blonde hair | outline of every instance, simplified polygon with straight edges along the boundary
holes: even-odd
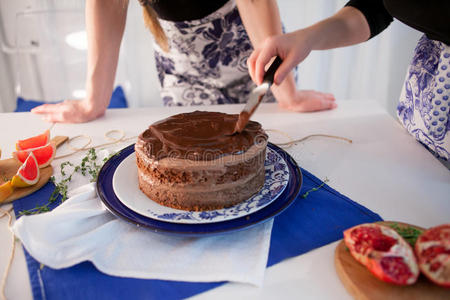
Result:
[[[143,14],[144,22],[146,26],[150,31],[154,37],[156,42],[161,48],[165,52],[169,52],[169,46],[167,37],[164,31],[161,26],[156,13],[150,4],[154,0],[138,0],[143,8]]]

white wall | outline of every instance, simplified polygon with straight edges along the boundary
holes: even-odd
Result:
[[[11,111],[14,107],[16,92],[27,98],[51,100],[73,97],[74,90],[82,90],[84,86],[86,54],[84,50],[76,50],[66,44],[63,37],[73,31],[83,30],[84,24],[83,8],[84,0],[1,0],[0,5],[2,54],[0,54],[0,111]],[[419,33],[396,21],[379,36],[362,45],[328,51],[313,52],[299,67],[299,87],[306,89],[315,89],[334,93],[338,100],[353,99],[375,99],[393,115],[407,67]],[[153,58],[151,36],[144,26],[138,1],[130,0],[130,4],[124,38],[122,45],[116,81],[124,86],[131,106],[160,106],[159,87]],[[280,11],[287,31],[291,31],[311,24],[332,14],[345,4],[347,0],[278,0]],[[17,44],[22,48],[21,53],[15,53]]]
[[[85,85],[86,62],[87,54],[85,49],[76,49],[66,44],[65,37],[70,33],[83,31],[85,27],[84,22],[84,0],[1,0],[0,5],[0,40],[1,44],[0,63],[0,111],[11,111],[15,108],[16,94],[28,99],[44,100],[50,102],[68,98],[76,98],[81,96]],[[125,89],[130,106],[162,106],[159,94],[159,84],[156,73],[152,47],[152,37],[144,26],[141,9],[137,1],[131,0],[127,20],[127,24],[122,45],[116,79],[116,84],[121,84]]]
[[[127,90],[127,95],[131,105],[136,106],[162,106],[162,101],[159,92],[160,84],[157,76],[152,44],[153,40],[149,30],[145,27],[142,16],[142,10],[138,2],[134,0],[130,0],[127,18],[127,23],[124,36],[124,40],[121,47],[121,57],[119,61],[119,71],[117,77],[118,82],[126,82]]]
[[[299,87],[309,89],[315,89],[334,93],[338,100],[349,99],[371,99],[377,101],[394,116],[396,106],[407,68],[410,62],[415,45],[421,34],[398,21],[394,21],[388,28],[379,35],[363,44],[345,48],[323,51],[314,51],[299,67]],[[318,0],[312,1],[278,0],[281,15],[287,31],[292,31],[312,24],[331,15],[345,5],[348,0]]]

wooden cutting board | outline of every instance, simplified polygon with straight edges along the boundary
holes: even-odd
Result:
[[[40,169],[40,179],[36,184],[29,187],[23,188],[16,188],[12,194],[2,202],[1,201],[0,205],[11,202],[26,196],[38,190],[48,182],[53,173],[53,169],[51,165]],[[14,176],[21,165],[22,164],[12,157],[8,159],[0,160],[0,184],[9,180]],[[64,143],[68,138],[67,136],[56,136],[51,140],[56,143],[56,147]]]
[[[335,251],[335,264],[337,273],[340,279],[347,290],[355,299],[376,300],[396,299],[401,300],[424,300],[431,299],[436,300],[443,299],[450,300],[450,290],[434,284],[428,280],[425,276],[421,274],[417,282],[411,286],[398,286],[384,282],[375,277],[367,268],[355,260],[352,256],[342,240],[338,245]],[[411,226],[422,230],[423,228],[407,224],[396,222],[378,222],[381,224],[387,225],[395,223],[401,226]]]

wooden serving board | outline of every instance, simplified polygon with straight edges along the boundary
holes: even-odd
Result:
[[[335,264],[337,273],[340,279],[347,290],[355,299],[376,300],[396,299],[403,300],[424,300],[431,299],[436,300],[443,299],[450,300],[450,290],[432,283],[425,276],[421,274],[418,280],[414,285],[408,286],[399,286],[381,281],[377,278],[364,266],[355,260],[347,248],[343,240],[338,245],[335,251]],[[423,228],[398,222],[389,222],[377,222],[380,224],[389,225],[395,223],[401,226],[411,226],[423,230]]]
[[[36,184],[29,187],[23,188],[15,188],[12,194],[2,202],[1,201],[0,205],[11,202],[26,196],[38,190],[48,182],[53,173],[53,169],[51,165],[40,169],[40,179]],[[22,164],[12,157],[8,159],[0,160],[0,184],[2,184],[10,179],[14,176],[21,165]],[[67,136],[56,136],[51,140],[56,143],[56,147],[64,143],[68,138]]]

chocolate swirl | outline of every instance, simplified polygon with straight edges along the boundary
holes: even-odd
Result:
[[[191,113],[186,113],[175,115],[157,122],[153,124],[139,136],[138,142],[142,144],[148,156],[157,159],[168,157],[195,160],[211,160],[216,159],[224,155],[242,153],[246,151],[253,145],[267,142],[267,136],[259,123],[250,121],[242,132],[237,134],[232,134],[239,116],[216,112],[210,112],[196,111]]]

